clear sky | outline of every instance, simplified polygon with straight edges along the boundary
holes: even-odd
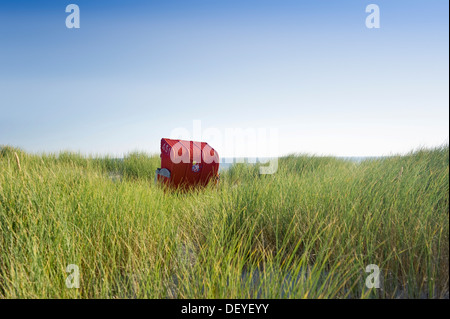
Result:
[[[177,127],[193,131],[193,120],[200,120],[203,129],[212,128],[225,134],[226,129],[274,129],[279,133],[275,154],[256,153],[242,148],[237,155],[230,145],[205,138],[223,156],[245,156],[282,155],[293,152],[343,156],[373,156],[407,152],[418,147],[449,143],[449,2],[440,0],[371,1],[228,0],[92,1],[81,0],[59,1],[9,1],[0,1],[0,143],[16,146],[31,152],[69,150],[92,154],[112,154],[118,156],[133,150],[159,152],[160,138],[171,136]],[[365,24],[367,14],[364,9],[372,2],[380,7],[380,29],[368,29]],[[80,29],[66,29],[66,5],[76,3],[80,9]]]

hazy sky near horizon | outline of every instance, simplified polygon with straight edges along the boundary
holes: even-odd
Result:
[[[83,153],[120,155],[135,150],[157,153],[161,137],[171,137],[177,127],[193,132],[194,120],[200,120],[203,131],[212,127],[224,137],[228,129],[272,129],[278,132],[277,145],[271,154],[250,148],[236,150],[231,143],[206,135],[201,137],[212,144],[222,156],[257,156],[282,155],[295,152],[343,156],[375,156],[406,152],[419,147],[449,143],[449,3],[445,1],[377,1],[221,0],[107,1],[0,1],[0,143],[19,147],[31,152],[79,151]],[[66,5],[76,3],[80,9],[80,29],[66,29]],[[380,29],[366,29],[366,6],[373,3],[380,7]]]

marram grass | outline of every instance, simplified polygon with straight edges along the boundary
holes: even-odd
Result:
[[[159,157],[134,152],[121,161],[110,158],[88,158],[71,153],[32,155],[11,147],[3,147],[0,151],[0,298],[449,298],[449,148],[444,146],[436,149],[415,151],[407,155],[364,161],[359,164],[344,160],[299,155],[280,158],[278,171],[273,175],[258,175],[258,166],[238,164],[221,174],[220,184],[188,192],[167,191],[153,183],[154,172],[159,163]],[[366,265],[375,264],[380,268],[380,288],[366,288]],[[80,273],[80,287],[72,290],[66,287],[68,264],[78,265]]]

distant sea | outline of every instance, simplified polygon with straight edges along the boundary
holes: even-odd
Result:
[[[273,158],[266,157],[268,158],[221,158],[220,161],[219,167],[219,171],[227,170],[229,168],[234,164],[239,163],[253,164],[258,163],[262,163],[262,164],[266,163]],[[359,163],[365,160],[375,159],[379,159],[383,157],[371,157],[367,156],[369,157],[335,157],[342,160],[352,161],[351,162]]]

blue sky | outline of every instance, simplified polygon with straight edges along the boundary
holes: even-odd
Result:
[[[373,156],[407,152],[418,147],[448,143],[449,117],[449,4],[445,1],[340,1],[248,0],[80,1],[0,1],[0,144],[17,146],[31,152],[79,151],[89,154],[111,154],[119,156],[133,150],[159,152],[160,137],[170,137],[176,128],[193,129],[193,120],[201,120],[202,128],[214,128],[222,133],[231,128],[251,129],[264,128],[278,130],[278,142],[273,154],[263,154],[244,149],[237,153],[219,141],[203,137],[224,156],[282,155],[293,152],[343,156]],[[67,29],[65,6],[76,3],[81,10],[80,29]],[[380,6],[380,29],[367,29],[365,7],[372,2]]]

